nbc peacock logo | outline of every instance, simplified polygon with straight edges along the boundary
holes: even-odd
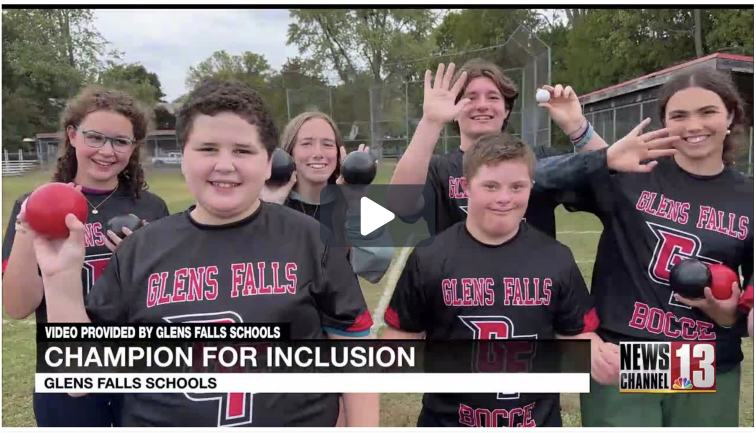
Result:
[[[693,388],[691,381],[686,377],[678,377],[675,381],[673,385],[673,389],[678,390],[688,390]]]

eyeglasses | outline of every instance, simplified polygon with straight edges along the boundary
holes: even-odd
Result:
[[[90,130],[82,130],[77,126],[73,127],[84,135],[86,144],[92,148],[102,148],[109,140],[114,151],[121,153],[127,152],[136,142],[136,140],[123,137],[108,137],[96,131]]]

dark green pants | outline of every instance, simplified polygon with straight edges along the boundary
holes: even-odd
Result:
[[[591,380],[591,393],[580,395],[582,423],[584,427],[739,427],[739,407],[741,370],[739,366],[725,373],[716,375],[716,393],[651,394],[633,393],[620,393],[618,385],[604,386]]]

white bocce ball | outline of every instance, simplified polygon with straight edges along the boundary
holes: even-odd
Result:
[[[538,89],[536,95],[536,100],[540,103],[544,103],[549,101],[550,99],[550,93],[546,90],[542,89]]]

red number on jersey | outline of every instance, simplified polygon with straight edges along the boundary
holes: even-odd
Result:
[[[225,427],[238,426],[252,423],[252,413],[253,401],[252,394],[248,393],[187,393],[184,394],[192,401],[209,401],[214,400],[218,401],[218,427]],[[163,318],[168,322],[175,323],[239,323],[243,322],[241,317],[236,312],[227,312],[192,314],[175,316]]]
[[[509,343],[505,345],[498,343],[478,343],[475,349],[474,370],[481,372],[491,372],[499,370],[506,370],[512,372],[520,372],[529,371],[531,367],[531,361],[535,353],[535,346],[529,342]],[[507,316],[458,316],[463,323],[472,330],[474,339],[487,340],[524,338],[522,339],[536,339],[538,335],[514,335],[514,324]],[[519,393],[498,393],[496,399],[519,399]]]

